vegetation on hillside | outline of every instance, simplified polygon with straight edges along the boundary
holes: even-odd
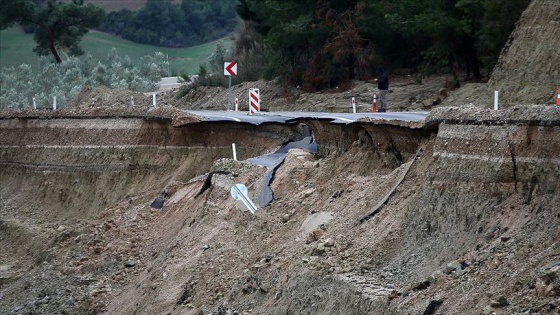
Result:
[[[245,23],[236,46],[236,56],[245,56],[248,51],[263,52],[266,57],[254,56],[263,62],[253,64],[262,76],[270,78],[283,76],[293,83],[311,91],[343,85],[353,79],[368,79],[376,73],[376,68],[380,65],[396,68],[420,69],[424,72],[441,71],[451,72],[457,78],[481,80],[489,73],[498,58],[499,54],[521,13],[531,0],[430,0],[426,1],[402,0],[240,0],[236,10]]]
[[[16,22],[28,27],[35,33],[34,38],[38,45],[33,49],[37,54],[43,56],[51,54],[57,63],[63,62],[58,51],[61,49],[66,51],[71,55],[76,56],[84,53],[79,44],[81,39],[90,29],[98,26],[104,15],[104,11],[101,7],[90,4],[84,5],[83,0],[75,0],[64,2],[58,2],[55,0],[41,1],[27,0],[2,0],[0,14],[0,30],[13,26]]]
[[[414,0],[185,0],[180,2],[168,0],[147,0],[146,7],[134,12],[125,10],[109,13],[100,29],[137,42],[168,47],[191,46],[228,34],[237,27],[238,31],[231,51],[227,46],[218,45],[209,60],[198,67],[206,83],[214,85],[227,83],[222,73],[223,61],[236,60],[239,64],[238,76],[234,78],[234,83],[246,80],[281,78],[285,82],[312,91],[344,86],[355,79],[370,80],[380,65],[392,69],[407,69],[424,73],[443,72],[452,73],[456,82],[462,79],[484,80],[492,69],[519,16],[531,0],[429,0],[421,2]],[[99,7],[84,5],[82,0],[1,0],[0,27],[5,28],[17,22],[34,31],[38,45],[35,51],[41,55],[51,53],[57,62],[62,62],[59,50],[75,56],[82,52],[78,44],[89,27],[93,27],[103,14]]]
[[[104,63],[94,58],[89,54],[82,58],[72,57],[67,58],[60,63],[52,63],[46,56],[40,59],[39,70],[35,71],[28,64],[23,64],[18,67],[3,68],[0,74],[0,108],[15,108],[20,109],[33,108],[33,102],[39,107],[52,107],[53,99],[56,95],[58,106],[64,106],[81,91],[83,86],[105,86],[116,89],[127,89],[145,92],[158,90],[158,83],[167,68],[167,62],[164,55],[160,53],[144,57],[138,61],[134,61],[127,56],[121,57],[114,48],[107,56],[107,62]]]
[[[188,47],[212,41],[223,37],[234,31],[237,25],[237,20],[235,8],[237,0],[182,0],[181,4],[176,4],[169,0],[148,0],[145,7],[137,11],[123,10],[109,13],[99,27],[101,31],[107,32],[138,43],[167,47]]]

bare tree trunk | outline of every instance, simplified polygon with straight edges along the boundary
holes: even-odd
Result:
[[[55,47],[54,40],[54,34],[51,28],[47,30],[48,34],[48,40],[49,48],[51,52],[57,63],[61,63],[62,61]]]
[[[465,49],[465,60],[467,68],[468,74],[473,73],[475,81],[480,81],[482,77],[476,49],[475,45],[475,41],[473,37],[467,36],[464,41]]]

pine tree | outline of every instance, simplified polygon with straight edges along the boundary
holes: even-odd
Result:
[[[67,51],[71,55],[77,56],[83,54],[83,52],[79,45],[80,40],[88,32],[90,28],[94,28],[99,25],[104,15],[104,11],[102,7],[91,4],[84,5],[83,0],[61,1],[49,0],[41,5],[32,0],[0,0],[0,29],[4,29],[12,26],[16,23],[20,23],[26,25],[36,25],[34,40],[38,43],[34,50],[38,55],[47,55],[51,54],[57,63],[63,62],[58,51],[61,50]]]

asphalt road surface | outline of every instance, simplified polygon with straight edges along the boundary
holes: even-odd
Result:
[[[178,82],[178,77],[163,77],[159,83],[160,88],[166,88],[179,87],[181,83]]]
[[[418,112],[396,112],[374,113],[338,113],[316,112],[263,112],[256,114],[250,115],[245,111],[218,111],[196,110],[187,110],[189,113],[206,118],[207,121],[232,121],[257,125],[264,123],[276,122],[277,123],[287,123],[301,119],[322,119],[329,120],[334,124],[349,124],[363,118],[394,120],[413,122],[424,121],[429,112],[420,111]]]

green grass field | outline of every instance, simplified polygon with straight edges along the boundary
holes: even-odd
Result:
[[[94,57],[104,61],[111,48],[115,47],[121,56],[128,55],[132,60],[136,60],[144,56],[153,54],[159,51],[169,56],[170,64],[170,69],[172,73],[178,73],[182,70],[189,74],[194,74],[198,72],[199,65],[203,63],[207,63],[208,59],[218,42],[227,40],[224,39],[194,47],[177,49],[151,46],[138,44],[109,35],[101,32],[91,31],[83,38],[81,45],[84,51],[91,53]],[[37,66],[37,56],[33,51],[35,44],[32,34],[25,34],[18,29],[14,28],[0,31],[0,67],[8,67],[17,66],[23,63],[29,64],[32,66]]]

